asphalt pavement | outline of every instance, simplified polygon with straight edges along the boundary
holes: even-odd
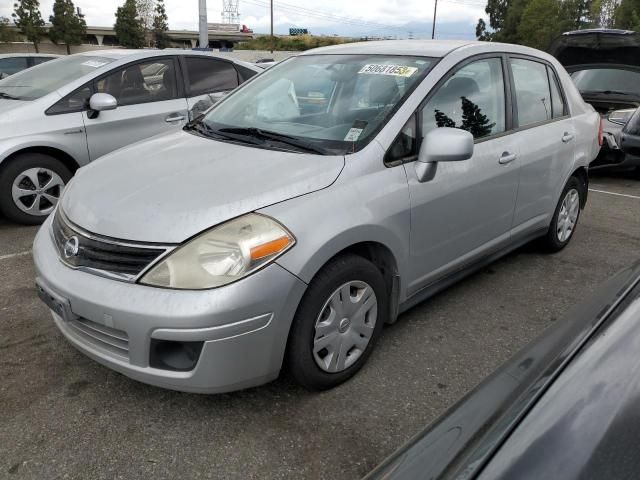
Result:
[[[369,362],[355,378],[330,392],[308,393],[284,377],[268,385],[236,393],[213,396],[178,393],[141,384],[101,366],[74,350],[57,331],[45,306],[36,298],[30,248],[37,228],[15,226],[0,218],[0,478],[15,479],[259,479],[358,479],[454,403],[504,361],[595,290],[600,282],[640,257],[640,179],[629,176],[592,177],[589,202],[570,245],[557,255],[542,254],[534,245],[524,247],[402,315],[398,323],[386,328]]]

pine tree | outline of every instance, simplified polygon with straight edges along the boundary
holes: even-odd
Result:
[[[49,31],[49,37],[54,44],[62,43],[66,43],[67,54],[71,53],[70,45],[80,45],[86,32],[86,23],[82,15],[78,14],[72,0],[55,0],[53,8],[53,15],[49,17],[52,25]]]
[[[14,12],[12,15],[15,24],[26,38],[33,43],[36,52],[39,52],[39,45],[40,39],[44,34],[44,23],[39,10],[39,0],[19,0],[14,6]]]
[[[490,121],[487,116],[483,114],[479,106],[474,103],[463,96],[461,97],[462,103],[462,123],[460,128],[473,134],[474,138],[481,138],[489,135],[496,124],[494,123],[489,123]]]
[[[456,128],[455,122],[443,112],[435,108],[435,119],[437,127],[440,128],[445,127]]]
[[[168,17],[166,13],[164,2],[163,0],[158,0],[155,11],[155,14],[153,20],[153,32],[155,44],[155,47],[159,49],[164,49],[170,46],[170,39],[167,33],[169,29],[168,22]]]
[[[142,48],[144,45],[144,27],[138,16],[136,0],[125,0],[125,3],[117,9],[116,16],[116,21],[114,28],[118,42],[121,46],[129,48]]]

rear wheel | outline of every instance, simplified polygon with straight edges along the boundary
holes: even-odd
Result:
[[[57,204],[64,187],[72,177],[72,173],[62,162],[48,155],[37,153],[30,153],[16,156],[0,168],[0,211],[9,219],[22,224],[35,225],[42,223],[53,210]]]
[[[561,195],[554,214],[551,224],[547,233],[543,240],[544,245],[549,251],[554,252],[562,250],[570,241],[574,233],[578,223],[582,201],[584,195],[583,186],[577,177],[571,177],[567,183]]]
[[[287,352],[287,367],[298,383],[311,390],[324,390],[338,385],[353,376],[365,363],[386,320],[388,309],[388,297],[383,276],[372,262],[356,255],[349,254],[338,257],[322,269],[311,282],[301,302],[292,325]]]

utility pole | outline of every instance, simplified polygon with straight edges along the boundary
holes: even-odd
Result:
[[[432,37],[430,38],[434,39],[435,37],[435,28],[436,24],[437,8],[438,0],[435,0],[434,11],[433,21],[432,32]]]
[[[207,17],[207,9],[206,0],[199,0],[199,44],[200,48],[208,48],[209,46],[208,30]]]
[[[273,0],[270,0],[270,37],[271,53],[273,53],[274,47],[274,41],[273,20]]]

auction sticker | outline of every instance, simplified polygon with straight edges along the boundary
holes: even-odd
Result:
[[[353,142],[357,141],[360,136],[366,127],[368,122],[360,120],[356,120],[347,134],[344,139],[344,141],[348,141]]]
[[[367,64],[357,73],[364,74],[385,75],[405,77],[411,77],[418,69],[414,67],[395,65],[371,64]]]

